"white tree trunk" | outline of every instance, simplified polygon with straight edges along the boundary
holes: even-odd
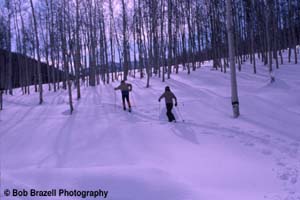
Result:
[[[239,106],[238,93],[237,86],[236,73],[234,57],[235,57],[234,52],[235,52],[234,45],[233,28],[232,13],[232,9],[231,0],[226,0],[226,10],[227,22],[228,42],[229,54],[229,58],[231,73],[231,95],[233,110],[233,114],[236,119],[240,114],[239,111]]]
[[[81,66],[80,57],[80,47],[79,25],[79,0],[76,0],[76,42],[75,65],[75,74],[76,78],[77,94],[77,99],[79,99],[81,98],[80,85],[80,74],[79,74]]]
[[[30,1],[32,12],[33,19],[34,23],[34,27],[36,42],[36,46],[38,61],[37,71],[38,75],[39,91],[39,104],[42,104],[43,102],[43,90],[42,81],[41,66],[41,62],[39,46],[39,40],[37,26],[36,16],[35,15],[34,8],[32,0],[30,0]]]

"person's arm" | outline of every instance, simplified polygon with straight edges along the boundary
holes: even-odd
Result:
[[[171,93],[173,94],[173,97],[175,100],[175,106],[177,106],[177,99],[175,95],[174,94],[175,93]]]
[[[166,97],[165,96],[165,93],[163,93],[160,97],[158,101],[160,102],[162,98]]]
[[[119,87],[114,88],[114,90],[119,90],[121,85],[117,86]]]
[[[132,91],[132,84],[128,84],[129,87],[129,91]]]

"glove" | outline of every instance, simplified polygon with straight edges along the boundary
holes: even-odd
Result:
[[[159,99],[158,101],[160,102],[162,100]]]
[[[177,102],[175,102],[175,107],[177,107]]]

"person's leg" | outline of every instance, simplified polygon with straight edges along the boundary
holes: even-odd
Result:
[[[126,97],[126,100],[129,108],[131,108],[131,104],[129,98],[129,93]]]
[[[173,105],[169,103],[166,104],[167,112],[167,114],[166,112],[169,122],[172,122],[174,115],[172,118],[172,112],[171,112]]]
[[[173,104],[171,104],[170,113],[171,120],[174,121],[172,120],[176,121],[174,114],[173,113],[172,114]]]
[[[125,95],[122,94],[122,99],[123,105],[123,109],[126,110],[125,99]]]
[[[130,112],[131,110],[131,106],[129,98],[129,94],[125,96],[125,98],[127,102],[129,109]]]

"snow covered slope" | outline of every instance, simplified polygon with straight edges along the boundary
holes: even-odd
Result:
[[[275,72],[276,82],[270,85],[266,68],[258,65],[258,75],[253,75],[250,63],[243,65],[242,72],[238,72],[238,80],[241,114],[240,118],[233,120],[230,96],[230,75],[211,70],[211,65],[208,61],[203,67],[189,75],[182,72],[163,83],[157,78],[151,79],[151,88],[145,89],[145,80],[129,79],[133,86],[131,98],[133,105],[133,113],[123,112],[119,92],[115,93],[113,89],[117,82],[110,85],[101,85],[94,88],[82,88],[82,99],[78,101],[74,99],[75,112],[69,116],[67,92],[61,91],[54,93],[45,92],[45,103],[38,106],[38,95],[23,96],[19,94],[4,97],[5,110],[0,113],[1,172],[0,199],[34,199],[26,197],[5,197],[2,192],[6,189],[44,190],[65,188],[71,190],[95,190],[100,189],[109,191],[106,199],[118,200],[223,200],[300,199],[300,79],[300,65],[286,64]],[[164,103],[158,104],[158,98],[168,84],[178,98],[179,106],[173,110],[179,123],[168,123],[165,114]],[[82,199],[73,197],[35,198],[36,199]]]

